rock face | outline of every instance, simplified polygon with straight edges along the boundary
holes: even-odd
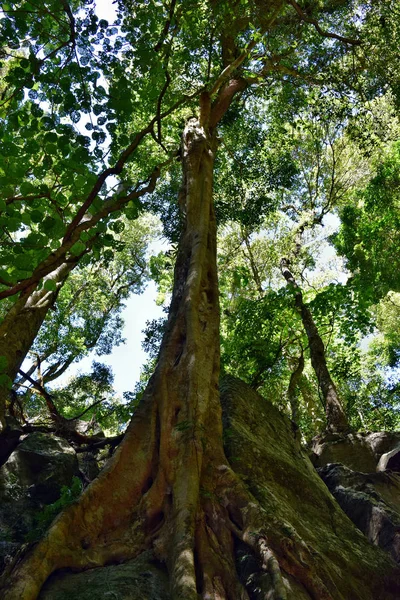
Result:
[[[171,600],[168,591],[168,577],[166,572],[159,563],[155,561],[151,552],[145,552],[137,558],[122,564],[88,570],[77,574],[65,573],[51,576],[39,596],[39,600],[157,600]]]
[[[400,432],[388,432],[383,431],[379,432],[376,432],[365,434],[366,439],[368,444],[371,448],[378,461],[378,463],[382,455],[392,450],[397,447],[400,448]]]
[[[400,561],[400,432],[375,432],[373,433],[322,434],[313,440],[311,458],[321,477],[345,513],[372,543],[389,552],[396,562]]]
[[[378,463],[377,467],[377,471],[391,471],[400,472],[400,447],[396,447],[396,448],[382,455]]]
[[[367,474],[353,471],[343,465],[333,463],[317,470],[319,474],[343,510],[360,530],[364,533],[371,543],[379,546],[390,554],[396,562],[400,562],[400,475],[396,473],[388,473],[384,472]]]
[[[313,440],[311,460],[316,467],[322,467],[331,463],[341,463],[353,470],[368,473],[376,471],[377,460],[376,455],[368,442],[367,436],[361,433],[339,434],[328,433],[318,436]]]
[[[316,565],[327,565],[331,580],[325,582],[333,600],[394,600],[400,598],[400,570],[386,553],[370,544],[344,513],[316,472],[306,454],[301,448],[299,440],[290,420],[280,414],[278,410],[239,380],[230,378],[222,382],[221,391],[223,407],[227,457],[271,518],[283,523],[282,535],[290,537],[300,536],[316,558]],[[288,600],[311,598],[306,591],[290,577],[285,576]],[[368,450],[362,460],[362,464],[371,464]],[[268,598],[268,590],[264,591],[264,598]]]
[[[79,469],[75,451],[64,439],[39,433],[32,433],[26,437],[11,454],[0,470],[0,570],[5,556],[17,546],[24,542],[28,533],[35,526],[35,515],[47,504],[53,503],[59,498],[61,487],[65,485],[70,486],[74,475],[79,475]]]
[[[393,470],[400,471],[400,432],[375,432],[373,433],[354,433],[342,434],[324,433],[313,439],[311,450],[311,460],[317,468],[332,463],[340,463],[355,471],[367,473],[371,473],[377,470]]]

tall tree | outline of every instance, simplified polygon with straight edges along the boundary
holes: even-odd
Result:
[[[221,413],[218,390],[219,362],[219,319],[216,256],[216,227],[212,195],[214,162],[218,144],[218,127],[235,99],[246,90],[274,76],[299,79],[302,85],[335,75],[346,62],[348,50],[361,44],[355,37],[357,26],[353,3],[341,2],[321,7],[315,2],[306,11],[296,1],[247,2],[171,3],[168,10],[158,4],[129,3],[125,26],[131,31],[127,41],[138,44],[141,64],[138,69],[144,69],[153,55],[162,52],[169,66],[162,71],[167,86],[174,79],[175,93],[184,82],[179,82],[178,58],[187,69],[182,76],[199,82],[202,90],[198,104],[192,106],[194,115],[186,119],[181,144],[183,179],[178,201],[183,223],[176,263],[173,293],[169,316],[156,368],[123,441],[102,474],[86,489],[81,498],[56,520],[40,542],[19,563],[3,587],[3,598],[25,600],[36,598],[44,581],[53,570],[67,567],[79,569],[136,556],[151,544],[168,568],[172,598],[176,600],[207,598],[249,598],[237,576],[234,559],[233,536],[247,545],[271,573],[277,599],[286,599],[278,562],[301,583],[312,598],[341,598],[340,581],[316,557],[295,531],[290,539],[282,534],[286,525],[265,512],[231,467],[223,451]],[[148,126],[143,128],[113,168],[103,171],[71,221],[55,258],[37,267],[33,275],[5,288],[4,297],[28,288],[66,256],[87,222],[82,218],[109,173],[119,174],[125,161],[146,135],[153,133],[158,143],[165,145],[160,122],[164,113],[159,109],[164,95],[157,95],[158,110]],[[130,196],[105,201],[90,221],[100,220],[109,206],[121,208],[131,198],[152,190],[161,170],[157,167],[146,186],[137,186]],[[126,79],[120,71],[121,80],[115,83],[116,95],[124,90]],[[154,82],[149,78],[141,90],[154,95]],[[328,27],[333,13],[336,31]],[[327,590],[333,577],[335,589]],[[186,43],[189,51],[181,52]],[[167,19],[159,22],[167,11]]]

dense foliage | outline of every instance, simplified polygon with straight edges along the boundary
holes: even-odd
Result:
[[[233,34],[242,27],[241,42],[250,57],[242,70],[249,83],[222,119],[215,177],[215,204],[220,233],[219,248],[223,369],[242,377],[290,413],[288,392],[291,376],[304,356],[305,364],[294,391],[300,406],[297,419],[308,437],[323,427],[323,403],[310,362],[307,338],[280,268],[281,260],[288,259],[325,344],[326,358],[354,427],[361,428],[397,427],[397,373],[400,351],[398,329],[399,161],[397,114],[400,85],[396,64],[399,17],[397,3],[348,1],[299,4],[288,1],[267,40],[262,36],[269,17],[262,2],[120,2],[114,24],[98,18],[94,2],[10,2],[2,3],[0,107],[0,281],[1,313],[4,319],[18,299],[41,289],[55,294],[53,304],[31,348],[32,366],[24,366],[13,386],[24,418],[33,418],[44,409],[42,390],[92,349],[101,356],[123,342],[121,312],[128,294],[141,291],[149,271],[161,289],[159,300],[168,308],[176,246],[182,222],[178,200],[180,183],[179,135],[201,92],[236,56],[229,56],[229,42],[223,45],[217,32],[231,27]],[[95,402],[105,392],[94,375],[89,386],[79,378],[56,392],[60,410],[69,418]],[[154,225],[136,219],[146,209],[160,217],[171,248],[146,264],[146,248]],[[162,335],[163,323],[149,323],[144,344],[154,361]],[[63,263],[72,267],[60,283],[53,274]],[[3,359],[1,383],[6,388],[12,384]],[[126,410],[119,423],[115,417],[110,431],[117,431],[128,416]],[[113,403],[111,381],[107,403]],[[132,390],[129,407],[137,401]],[[344,259],[340,261],[329,242]]]

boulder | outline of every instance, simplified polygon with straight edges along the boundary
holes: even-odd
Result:
[[[327,584],[331,598],[336,600],[398,600],[400,596],[400,570],[391,557],[380,548],[370,544],[363,534],[355,526],[340,507],[314,469],[307,455],[302,449],[298,433],[290,420],[281,414],[276,408],[239,380],[229,377],[221,382],[221,396],[226,454],[228,459],[256,499],[260,502],[269,518],[275,523],[280,523],[282,531],[282,544],[290,548],[293,540],[300,539],[316,559],[315,568],[318,574]],[[284,580],[288,600],[314,598],[299,582],[295,581],[285,573]],[[375,464],[367,450],[362,463],[368,469],[372,463],[375,471]],[[250,568],[250,576],[263,579],[263,573],[254,574]],[[263,597],[271,597],[267,583],[267,590]]]
[[[400,432],[391,431],[393,432],[379,431],[381,432],[374,432],[365,434],[365,440],[371,449],[377,460],[377,464],[380,459],[382,455],[389,452],[395,448],[400,447]]]
[[[353,471],[342,464],[330,464],[317,470],[319,474],[342,509],[359,529],[366,535],[370,542],[389,552],[396,562],[400,562],[400,475],[387,473],[373,473],[367,474]]]
[[[377,458],[365,434],[361,433],[350,433],[346,434],[336,433],[323,433],[312,440],[311,452],[311,459],[315,467],[319,468],[331,463],[341,463],[353,470],[366,473],[376,472]]]
[[[340,463],[357,472],[371,473],[384,470],[400,470],[400,454],[396,455],[400,450],[400,432],[388,432],[382,431],[369,433],[322,433],[314,438],[311,445],[311,453],[310,457],[315,467],[320,468],[331,463]]]
[[[386,453],[381,456],[377,466],[377,471],[384,471],[388,470],[393,471],[400,472],[400,447],[398,447]]]
[[[170,600],[168,577],[166,571],[154,558],[152,552],[148,551],[143,553],[138,557],[123,564],[115,565],[92,569],[79,573],[57,573],[50,577],[40,593],[38,600],[129,600]]]
[[[26,436],[12,453],[0,469],[0,564],[9,551],[9,544],[18,545],[25,541],[27,535],[35,526],[37,514],[42,510],[45,505],[53,503],[59,498],[61,487],[71,485],[73,476],[78,476],[79,470],[77,458],[74,450],[64,439],[36,432]]]

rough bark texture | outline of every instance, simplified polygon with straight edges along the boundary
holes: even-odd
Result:
[[[334,383],[329,372],[326,361],[324,345],[309,309],[304,302],[301,291],[288,267],[288,260],[282,259],[281,264],[282,273],[288,283],[295,291],[295,305],[301,317],[304,329],[308,339],[310,352],[311,362],[315,372],[324,398],[327,423],[327,430],[334,432],[345,431],[349,430],[349,424]]]
[[[69,274],[76,265],[78,261],[71,261],[63,264],[45,279],[54,281],[56,288],[53,292],[43,288],[39,290],[25,292],[10,309],[0,326],[0,356],[5,357],[7,361],[7,366],[1,373],[7,376],[12,383],[15,379],[22,363],[30,349],[49,309],[55,304],[59,291]],[[6,407],[10,392],[6,384],[0,387],[0,433],[6,426]]]

